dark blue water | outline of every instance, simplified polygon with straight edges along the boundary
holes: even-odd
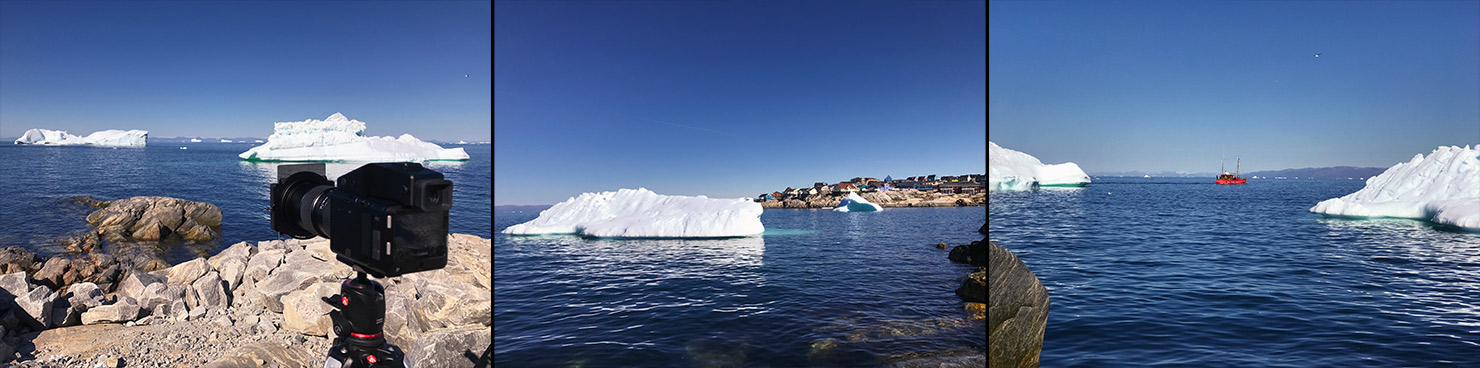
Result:
[[[1331,220],[1306,211],[1319,201],[1351,193],[1364,186],[1361,180],[1251,180],[1247,186],[1219,186],[1207,179],[1099,178],[1087,188],[990,194],[990,239],[1017,254],[1047,287],[1052,302],[1040,360],[1044,367],[1181,366],[1337,367],[1480,366],[1480,234],[1449,231],[1414,220]]]
[[[569,367],[716,367],[877,366],[912,357],[985,352],[985,320],[968,320],[959,298],[953,292],[972,268],[948,262],[946,250],[934,249],[935,243],[962,244],[982,238],[976,231],[986,218],[984,207],[956,208],[893,208],[871,213],[773,209],[763,212],[762,221],[768,230],[763,237],[717,240],[600,240],[566,236],[527,237],[500,235],[494,237],[494,366]],[[497,212],[495,230],[535,218],[537,212]]]
[[[256,145],[251,143],[152,143],[142,148],[116,148],[81,146],[35,146],[0,144],[0,192],[5,193],[0,203],[0,247],[21,246],[45,255],[61,251],[53,245],[59,237],[87,230],[85,217],[93,208],[64,203],[65,198],[84,195],[109,200],[138,196],[166,196],[215,204],[223,211],[221,235],[216,242],[194,245],[167,244],[166,259],[173,264],[200,255],[208,255],[237,242],[281,239],[279,235],[271,230],[267,210],[269,184],[276,181],[276,164],[243,162],[237,155]],[[487,236],[491,234],[490,145],[462,145],[472,158],[468,162],[434,162],[426,165],[454,182],[453,206],[449,221],[450,232]],[[331,179],[360,166],[355,164],[330,164],[327,169]]]

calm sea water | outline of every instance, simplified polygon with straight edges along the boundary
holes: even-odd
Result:
[[[494,236],[494,360],[496,366],[567,367],[713,367],[878,366],[909,357],[985,352],[985,321],[968,319],[954,290],[972,268],[948,262],[947,251],[933,248],[936,243],[963,244],[982,237],[977,231],[986,217],[985,208],[894,208],[872,213],[839,213],[830,211],[771,209],[760,217],[768,230],[762,237],[716,240],[630,240],[586,239],[574,236]],[[494,230],[536,218],[534,211],[497,211]]]
[[[1316,202],[1356,191],[1365,184],[1360,180],[1251,180],[1247,186],[1211,185],[1211,179],[1098,178],[1089,188],[990,194],[990,239],[1017,254],[1047,287],[1052,302],[1040,361],[1044,367],[1177,366],[1341,367],[1480,366],[1480,234],[1449,231],[1412,220],[1338,220],[1307,212]]]
[[[221,208],[224,221],[217,242],[195,245],[166,244],[166,260],[176,263],[201,255],[213,254],[226,246],[242,241],[252,242],[283,238],[269,228],[269,184],[276,181],[276,164],[243,162],[236,155],[255,145],[251,143],[153,143],[143,148],[117,148],[78,146],[52,147],[0,144],[0,189],[5,195],[0,201],[0,247],[21,246],[45,255],[60,251],[54,244],[57,238],[87,230],[85,217],[93,208],[66,203],[65,198],[84,195],[109,200],[138,196],[166,196],[211,203]],[[490,145],[447,145],[446,147],[464,147],[471,157],[468,162],[435,162],[427,165],[454,183],[453,206],[449,222],[450,231],[488,237],[491,233]],[[357,168],[359,164],[331,164],[326,168],[331,178]]]

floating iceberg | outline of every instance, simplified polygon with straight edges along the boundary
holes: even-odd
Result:
[[[702,196],[695,197],[660,195],[643,188],[595,193],[585,193],[555,205],[541,212],[536,219],[506,228],[500,233],[522,235],[549,234],[578,234],[595,237],[733,237],[759,235],[765,231],[760,219],[763,207],[749,199],[712,199]]]
[[[146,146],[148,132],[143,130],[105,130],[92,133],[85,137],[73,135],[63,131],[40,129],[29,129],[13,143],[18,144],[63,145],[132,146]]]
[[[864,212],[879,211],[883,208],[877,204],[871,203],[854,193],[851,193],[841,201],[838,206],[833,209],[834,211],[843,212]]]
[[[1409,162],[1396,164],[1377,176],[1368,179],[1362,189],[1348,195],[1319,202],[1309,211],[1332,216],[1413,218],[1474,230],[1480,230],[1480,144],[1473,147],[1441,146],[1426,156],[1417,153]]]
[[[1017,191],[1028,190],[1035,186],[1083,186],[1090,183],[1090,177],[1076,164],[1072,162],[1053,165],[1046,165],[1031,155],[1002,147],[993,142],[989,142],[989,159],[988,188],[993,191]]]
[[[263,145],[254,147],[240,154],[241,158],[252,161],[322,161],[377,162],[451,161],[469,160],[469,157],[463,148],[445,149],[434,144],[422,141],[408,134],[397,137],[364,137],[365,123],[348,119],[339,112],[322,121],[312,119],[299,122],[275,122],[274,132]]]
[[[220,139],[220,142],[223,143],[231,143],[234,141],[227,139]]]
[[[202,140],[194,138],[190,139],[190,142],[194,142],[197,143],[202,142]]]

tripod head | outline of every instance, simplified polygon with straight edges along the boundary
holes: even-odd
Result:
[[[321,300],[336,308],[330,314],[336,336],[325,363],[325,368],[356,367],[412,367],[411,363],[405,360],[404,353],[397,346],[387,343],[382,331],[385,311],[385,299],[383,285],[366,277],[366,272],[358,266],[352,266],[358,276],[342,282],[340,293]]]

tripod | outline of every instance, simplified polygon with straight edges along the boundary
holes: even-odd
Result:
[[[340,293],[321,300],[334,306],[336,310],[330,312],[334,332],[336,336],[324,364],[324,368],[395,367],[412,367],[411,363],[406,361],[403,353],[399,347],[388,343],[382,333],[385,311],[385,300],[384,289],[381,284],[366,277],[366,272],[358,266],[352,266],[358,276],[342,282]]]

